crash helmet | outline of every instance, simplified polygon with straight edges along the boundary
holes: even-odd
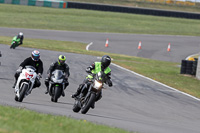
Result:
[[[40,52],[38,50],[34,50],[31,55],[33,61],[39,61],[40,57]]]
[[[17,38],[18,38],[22,39],[23,37],[23,33],[22,32],[19,32],[18,36],[17,34]]]
[[[111,63],[111,59],[108,55],[104,55],[101,60],[101,63],[103,68],[107,68],[110,64]]]
[[[60,55],[58,58],[58,63],[59,65],[63,65],[65,63],[66,59],[66,57],[64,55]]]

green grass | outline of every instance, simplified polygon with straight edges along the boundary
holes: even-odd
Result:
[[[4,106],[0,106],[0,132],[3,133],[93,133],[104,133],[102,132],[111,133],[129,133],[126,131],[121,129],[108,127],[108,126],[94,124],[85,120],[77,120],[63,116],[55,116],[48,114],[37,113],[35,112],[20,108],[16,109],[16,108]]]
[[[85,50],[86,44],[78,43],[74,42],[56,41],[49,40],[35,39],[30,39],[26,38],[23,45],[25,47],[32,47],[44,49],[60,51],[67,52],[92,55],[99,56],[101,56],[107,54],[111,56],[114,60],[113,63],[115,63],[121,66],[136,72],[143,75],[170,86],[175,88],[179,90],[200,98],[200,82],[195,77],[183,75],[180,74],[180,63],[176,63],[161,61],[154,60],[136,57],[123,55],[93,51],[87,51]],[[10,45],[11,39],[13,38],[9,37],[1,37],[0,35],[0,44],[6,44]]]
[[[186,35],[199,36],[200,34],[200,26],[199,20],[185,19],[165,17],[150,16],[144,15],[140,15],[120,13],[105,12],[84,10],[68,9],[61,9],[41,7],[25,6],[14,5],[0,4],[0,16],[1,20],[0,27],[6,27],[25,28],[40,29],[61,30],[76,31],[99,32],[125,33],[148,34],[157,34],[180,35]]]

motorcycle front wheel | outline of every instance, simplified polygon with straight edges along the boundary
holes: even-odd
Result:
[[[95,93],[91,93],[90,97],[87,99],[86,100],[84,104],[83,105],[81,112],[82,114],[86,114],[90,108],[91,106],[95,101],[96,97]]]
[[[52,98],[53,102],[57,102],[59,97],[60,97],[62,93],[62,90],[59,86],[55,86],[54,91],[53,100]]]
[[[13,43],[10,47],[11,50],[13,47]]]
[[[28,85],[26,84],[25,83],[19,91],[21,92],[19,92],[19,96],[18,101],[21,102],[22,102],[25,96],[25,94],[28,88]]]

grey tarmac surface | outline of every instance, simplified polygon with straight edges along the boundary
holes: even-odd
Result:
[[[70,96],[76,89],[86,76],[85,69],[91,62],[98,60],[97,57],[70,53],[56,52],[54,51],[40,50],[42,59],[44,63],[44,72],[42,80],[41,78],[42,85],[40,88],[34,89],[30,95],[24,99],[23,103],[14,102],[14,90],[12,89],[13,81],[13,76],[20,63],[26,57],[28,57],[33,49],[20,47],[11,50],[8,45],[0,44],[0,50],[3,56],[0,59],[2,65],[0,67],[0,91],[1,89],[0,98],[0,104],[18,107],[24,107],[28,109],[38,111],[36,112],[48,113],[58,115],[62,115],[78,119],[83,119],[97,123],[122,128],[129,131],[137,131],[141,133],[199,133],[200,129],[199,125],[200,123],[200,101],[199,101],[163,86],[131,73],[128,71],[123,70],[111,64],[112,74],[112,78],[114,86],[103,91],[103,98],[97,102],[94,110],[92,109],[85,115],[73,112],[72,108],[74,101]],[[66,90],[65,89],[66,96],[59,99],[58,103],[52,103],[50,100],[50,96],[44,94],[45,90],[44,81],[48,67],[52,61],[57,59],[59,54],[63,54],[67,57],[67,61],[70,67],[71,75],[69,79],[70,84]]]
[[[88,49],[92,50],[108,52],[141,57],[173,62],[177,62],[181,63],[181,60],[185,59],[186,57],[190,55],[199,53],[200,45],[200,37],[186,36],[178,36],[156,35],[147,35],[127,34],[105,33],[101,33],[79,32],[66,31],[44,30],[28,29],[10,28],[6,28],[0,27],[0,36],[15,36],[20,31],[24,32],[25,38],[35,38],[55,40],[71,41],[87,43],[93,42],[93,46],[92,44]],[[105,44],[107,37],[109,40],[109,47],[105,48]],[[167,53],[167,49],[169,42],[171,45],[171,51]],[[139,50],[137,48],[139,43],[140,40],[143,48]]]

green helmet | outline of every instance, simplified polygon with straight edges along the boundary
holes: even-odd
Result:
[[[59,65],[63,65],[65,63],[66,59],[66,57],[64,55],[60,55],[58,58],[58,63]]]

